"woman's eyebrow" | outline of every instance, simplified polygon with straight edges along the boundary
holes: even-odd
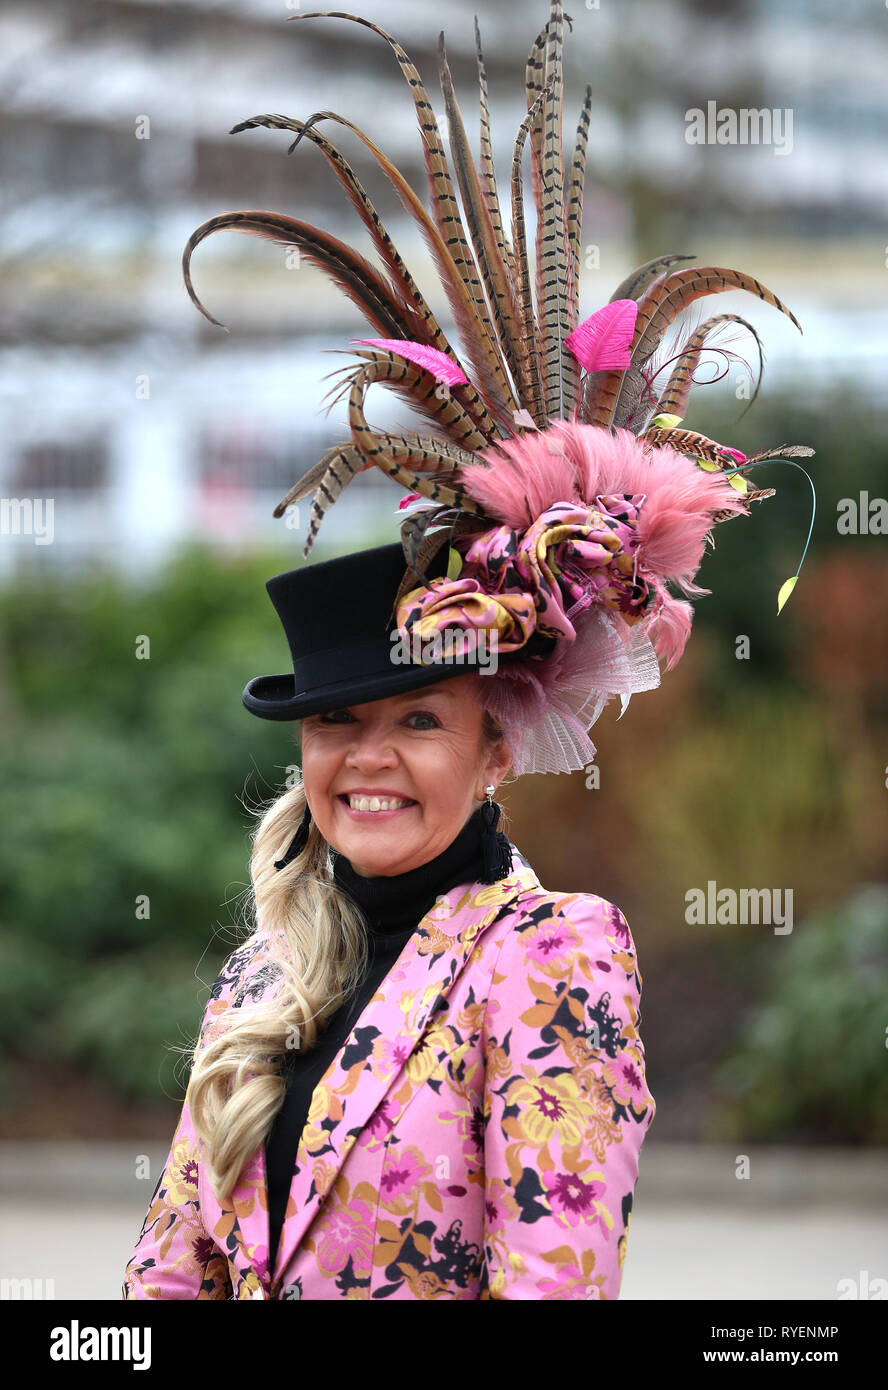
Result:
[[[425,699],[439,695],[446,696],[448,700],[452,700],[456,698],[455,692],[443,686],[432,686],[424,690],[417,690],[405,693],[396,697],[400,701],[404,703],[411,703],[420,702]]]

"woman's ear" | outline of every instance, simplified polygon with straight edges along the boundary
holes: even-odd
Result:
[[[493,783],[497,788],[508,772],[512,762],[511,754],[504,739],[499,741],[491,747],[482,771],[480,790],[475,793],[479,799],[484,799],[486,794],[486,787]]]

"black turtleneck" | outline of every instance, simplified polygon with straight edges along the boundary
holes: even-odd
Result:
[[[457,886],[483,881],[484,867],[481,844],[482,813],[480,809],[473,814],[455,840],[436,858],[407,873],[389,877],[364,877],[357,873],[347,858],[333,851],[333,872],[336,883],[359,905],[368,927],[368,965],[358,987],[326,1022],[315,1046],[306,1053],[289,1052],[284,1063],[287,1090],[266,1142],[266,1163],[269,1210],[269,1269],[273,1269],[297,1152],[314,1089],[340,1050],[382,981],[396,963],[419,922],[440,895]]]

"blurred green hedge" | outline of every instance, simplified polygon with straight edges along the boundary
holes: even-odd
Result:
[[[21,582],[0,597],[6,677],[3,699],[7,736],[0,751],[0,785],[8,816],[0,854],[0,1031],[5,1054],[76,1062],[125,1097],[155,1097],[164,1043],[181,1044],[196,1033],[210,984],[235,940],[248,884],[250,812],[283,788],[287,765],[299,761],[292,726],[251,719],[241,704],[241,690],[250,676],[286,668],[287,646],[263,588],[266,577],[290,565],[289,556],[261,556],[229,563],[202,547],[183,552],[156,583],[132,588],[101,574],[75,582]],[[150,637],[150,659],[136,659],[137,637]]]
[[[797,925],[779,964],[763,984],[762,999],[755,1008],[742,1035],[717,1066],[715,1079],[722,1093],[722,1109],[713,1124],[710,1137],[731,1142],[752,1136],[763,1141],[888,1145],[888,1013],[885,984],[888,977],[888,887],[879,883],[863,885],[840,903]]]

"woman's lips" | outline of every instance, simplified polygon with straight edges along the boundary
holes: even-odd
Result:
[[[390,796],[378,796],[368,793],[352,793],[350,798],[349,794],[341,794],[338,798],[349,817],[358,822],[378,822],[390,820],[414,809],[419,804],[412,800]],[[406,804],[394,805],[396,801],[406,802]]]

